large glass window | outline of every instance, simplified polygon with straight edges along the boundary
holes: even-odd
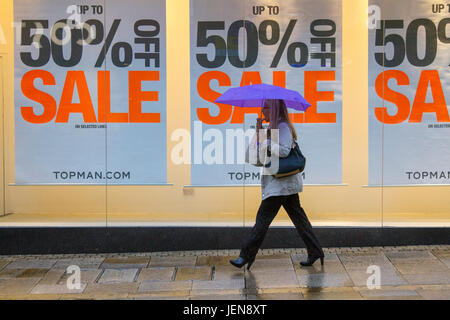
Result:
[[[261,169],[244,162],[245,148],[253,134],[260,109],[213,103],[228,88],[264,82],[299,91],[312,106],[305,112],[289,109],[301,149],[307,159],[300,202],[314,226],[448,226],[449,153],[448,58],[449,25],[447,17],[428,1],[417,1],[405,8],[404,1],[372,0],[367,1],[333,0],[272,1],[263,5],[259,1],[179,0],[88,1],[24,0],[7,0],[0,3],[0,103],[3,116],[1,169],[3,208],[0,226],[252,226],[263,195],[260,187]],[[273,225],[292,226],[287,214],[281,210]]]
[[[103,78],[105,68],[102,62],[105,31],[104,3],[92,7],[89,1],[81,1],[78,6],[66,1],[43,1],[3,1],[1,13],[2,31],[5,36],[5,42],[2,46],[2,76],[5,80],[3,86],[3,124],[4,158],[5,214],[0,220],[1,225],[38,226],[106,226],[106,186],[104,176],[106,172],[106,129],[100,105],[105,94]]]

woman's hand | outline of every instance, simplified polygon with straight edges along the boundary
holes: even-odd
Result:
[[[256,128],[258,130],[263,128],[262,125],[263,119],[258,117],[257,119]]]

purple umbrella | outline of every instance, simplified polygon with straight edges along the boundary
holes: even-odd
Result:
[[[277,86],[265,84],[256,84],[254,85],[250,85],[239,87],[229,89],[218,98],[214,102],[240,107],[262,107],[265,100],[272,99],[279,99],[283,100],[288,108],[290,108],[301,111],[305,111],[311,104],[301,95],[298,92]]]

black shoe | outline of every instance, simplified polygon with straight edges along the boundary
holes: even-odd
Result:
[[[246,258],[238,257],[237,259],[233,260],[229,260],[230,263],[234,266],[238,268],[240,268],[246,264],[248,263],[247,268],[247,270],[250,270],[250,268],[254,261],[254,259],[250,260],[244,259]]]
[[[312,266],[315,261],[320,258],[321,265],[323,266],[324,262],[324,256],[316,257],[309,257],[309,255],[306,261],[304,261],[300,262],[300,265],[305,266]]]

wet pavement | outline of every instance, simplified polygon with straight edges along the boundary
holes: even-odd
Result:
[[[306,258],[306,251],[302,249],[266,249],[260,251],[250,271],[233,267],[229,263],[229,259],[237,257],[239,250],[221,250],[143,253],[49,255],[0,256],[0,299],[156,299],[273,300],[331,299],[346,300],[377,299],[445,299],[450,300],[450,245],[433,246],[380,247],[358,248],[325,248],[325,264],[321,266],[319,260],[312,267],[301,267],[298,263]]]

